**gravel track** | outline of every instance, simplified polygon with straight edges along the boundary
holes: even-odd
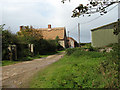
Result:
[[[35,59],[31,61],[27,61],[20,63],[6,66],[0,67],[1,69],[2,67],[2,78],[0,78],[0,81],[2,81],[2,87],[5,88],[17,88],[24,87],[25,89],[24,84],[29,80],[30,80],[33,75],[42,69],[51,64],[57,61],[64,56],[64,52],[60,53],[54,55],[51,55],[45,58]]]

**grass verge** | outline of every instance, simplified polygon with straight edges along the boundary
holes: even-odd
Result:
[[[62,59],[57,62],[56,62],[48,67],[42,71],[36,74],[34,78],[31,80],[30,84],[30,88],[110,88],[110,87],[114,88],[116,86],[117,82],[117,77],[109,76],[111,77],[107,76],[107,75],[104,69],[105,69],[104,67],[100,66],[101,64],[101,62],[105,62],[107,58],[106,54],[105,53],[95,52],[87,52],[79,50],[76,50],[76,51],[69,55],[65,55]],[[112,69],[108,71],[113,71]]]
[[[6,60],[2,61],[1,67],[2,66],[4,66],[14,64],[22,62],[23,61],[15,61]]]
[[[1,65],[0,63],[0,66],[4,66],[18,63],[25,61],[29,61],[35,59],[46,57],[50,55],[52,55],[65,51],[63,50],[64,51],[51,52],[41,55],[38,55],[31,57],[30,56],[22,58],[22,59],[15,61],[6,60],[2,60],[1,64],[2,63]]]

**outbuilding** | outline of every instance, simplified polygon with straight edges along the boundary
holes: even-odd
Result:
[[[68,45],[69,48],[73,48],[78,47],[78,45],[77,41],[72,38],[73,37],[67,37]]]
[[[120,38],[120,34],[118,32],[120,28],[118,28],[119,26],[118,20],[117,22],[115,22],[102,26],[91,30],[92,36],[92,46],[95,47],[104,47],[110,44],[117,43],[118,43],[118,41]]]

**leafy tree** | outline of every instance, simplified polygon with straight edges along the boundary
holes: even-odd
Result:
[[[3,30],[2,33],[2,45],[3,43],[5,47],[6,46],[10,44],[13,45],[11,44],[16,44],[18,40],[17,41],[17,36],[9,31],[10,30]]]
[[[55,52],[57,47],[56,44],[55,40],[47,40],[41,39],[39,40],[34,42],[35,49],[34,47],[35,54],[45,54],[51,52]]]
[[[1,25],[0,26],[0,32],[4,29],[3,26],[4,28],[5,24]]]
[[[59,36],[56,36],[55,40],[56,44],[57,50],[63,50],[64,48],[60,45],[59,41],[59,39],[60,41]]]
[[[42,32],[39,30],[33,28],[29,28],[27,25],[26,27],[18,32],[18,36],[22,43],[28,44],[32,43],[30,44],[34,44],[34,55],[39,54],[44,54],[48,52],[55,52],[57,47],[57,44],[58,40],[57,42],[54,40],[44,40],[42,37]]]
[[[78,17],[82,15],[84,16],[86,13],[88,16],[92,16],[90,15],[98,12],[99,12],[101,16],[102,15],[103,15],[107,13],[107,10],[106,9],[110,6],[117,3],[120,3],[120,1],[118,0],[89,0],[89,3],[87,5],[79,4],[79,6],[78,6],[72,11],[73,13],[72,17]],[[64,2],[68,0],[62,0],[61,2],[66,3]]]
[[[8,59],[9,58],[8,54],[9,54],[8,46],[10,45],[14,45],[15,43],[15,46],[18,42],[18,39],[16,35],[12,33],[8,30],[4,30],[3,26],[1,27],[2,33],[2,58],[4,59]]]
[[[55,40],[56,42],[56,46],[60,45],[59,44],[59,36],[56,36]]]
[[[107,13],[108,11],[106,9],[114,4],[117,4],[115,3],[120,4],[120,0],[89,0],[89,3],[87,5],[79,4],[79,6],[78,6],[72,11],[73,13],[74,14],[70,17],[74,17],[73,18],[86,15],[91,16],[91,14],[93,14],[99,12],[101,16],[102,15],[103,15]],[[114,29],[114,32],[112,32],[116,35],[118,35],[120,31],[120,21],[118,18],[118,23],[116,25]],[[64,2],[68,0],[62,0],[61,2],[66,3]],[[70,2],[71,0],[68,1]]]
[[[35,40],[40,41],[38,40],[42,39],[42,35],[41,31],[38,31],[32,28],[30,28],[27,26],[25,26],[25,29],[21,30],[17,33],[19,38],[23,41],[22,42],[27,44],[34,43]]]

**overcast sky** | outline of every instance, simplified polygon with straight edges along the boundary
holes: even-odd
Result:
[[[86,5],[88,2],[88,0],[71,0],[71,2],[66,2],[65,4],[61,3],[61,0],[1,0],[0,3],[0,7],[3,7],[1,8],[0,9],[0,24],[6,24],[6,28],[10,29],[13,33],[15,33],[19,31],[19,26],[24,25],[31,25],[35,28],[47,28],[49,23],[50,25],[51,23],[52,27],[66,27],[66,32],[69,31],[70,31],[70,36],[74,38],[77,42],[78,40],[78,32],[77,27],[78,23],[86,23],[87,24],[81,24],[80,27],[80,41],[83,42],[91,42],[91,34],[90,30],[97,27],[117,21],[118,17],[118,7],[116,7],[109,12],[105,15],[91,22],[88,21],[90,21],[99,16],[99,14],[98,13],[93,15],[90,17],[84,16],[86,17],[75,18],[71,18],[72,12],[73,9],[81,3]],[[115,6],[114,5],[110,7],[109,8],[108,10]],[[88,23],[85,22],[90,22]]]

